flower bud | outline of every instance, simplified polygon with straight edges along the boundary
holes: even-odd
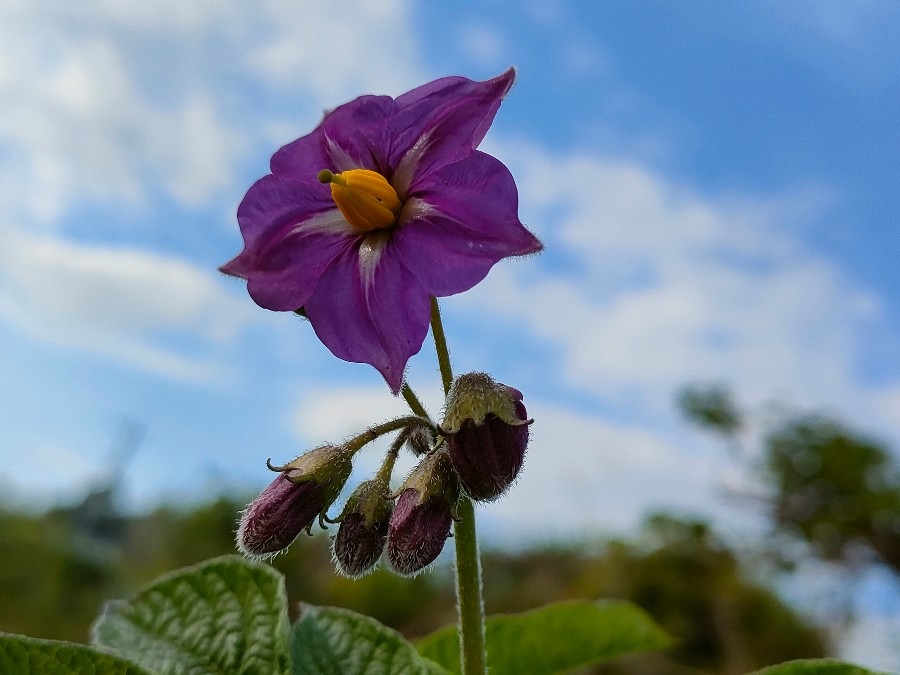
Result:
[[[406,447],[416,456],[422,456],[431,451],[435,443],[435,434],[431,428],[424,426],[418,426],[411,428],[406,439]]]
[[[360,484],[348,500],[340,519],[340,524],[337,535],[333,539],[333,553],[339,572],[351,578],[357,578],[372,570],[380,558],[384,550],[388,532],[388,526],[393,508],[388,481],[382,478],[377,477]]]
[[[338,446],[321,446],[280,467],[268,466],[281,474],[243,511],[237,534],[237,545],[242,552],[250,556],[268,557],[287,548],[305,528],[311,535],[311,527],[317,516],[321,519],[339,494],[351,471],[351,454]]]
[[[529,437],[529,421],[520,391],[496,382],[485,373],[467,373],[456,378],[448,396],[444,419],[441,426],[447,437],[448,452],[453,466],[466,493],[473,499],[479,501],[490,501],[502,495],[516,478],[522,466]]]
[[[458,484],[445,450],[438,450],[426,456],[413,471],[400,489],[399,496],[390,520],[387,542],[388,559],[393,570],[400,575],[414,575],[436,559],[442,549],[449,534],[458,497]]]

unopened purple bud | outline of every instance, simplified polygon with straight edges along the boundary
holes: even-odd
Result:
[[[388,526],[393,508],[388,484],[386,480],[375,478],[360,484],[349,499],[342,515],[337,535],[333,538],[333,553],[339,572],[351,578],[357,578],[372,570],[380,558],[384,550],[388,532]]]
[[[321,486],[313,480],[297,483],[289,480],[285,474],[280,474],[243,512],[237,534],[237,543],[240,550],[247,555],[261,557],[270,556],[288,547],[304,529],[309,527],[324,508],[325,497]]]
[[[419,493],[411,488],[403,491],[399,497],[390,524],[388,539],[388,556],[393,570],[402,575],[413,575],[435,560],[442,550],[449,534],[452,521],[450,505],[446,501],[436,497],[421,503]]]
[[[413,471],[402,487],[390,521],[387,543],[387,555],[392,568],[396,573],[406,576],[416,574],[436,559],[442,550],[449,535],[458,496],[457,482],[450,466],[449,458],[444,451],[436,451],[426,457]]]
[[[237,547],[247,555],[264,557],[272,555],[288,547],[304,528],[311,533],[311,527],[317,516],[321,519],[328,508],[338,496],[352,469],[351,460],[352,453],[341,447],[326,445],[310,451],[281,467],[269,465],[270,469],[279,472],[279,476],[249,505],[242,515],[237,534]]]
[[[435,443],[435,437],[434,433],[430,428],[423,426],[412,428],[407,437],[406,446],[415,456],[422,456],[431,451]]]
[[[506,492],[521,470],[529,438],[529,421],[520,391],[496,382],[484,373],[470,373],[457,378],[448,397],[446,412],[442,427],[447,436],[448,453],[463,488],[472,499],[479,501],[491,501]]]

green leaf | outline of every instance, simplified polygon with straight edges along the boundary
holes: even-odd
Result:
[[[751,675],[882,675],[877,671],[873,671],[854,665],[832,659],[815,659],[811,660],[796,660],[765,668]]]
[[[487,619],[486,636],[488,663],[492,675],[516,674],[543,675],[605,661],[631,652],[664,648],[670,644],[670,637],[642,610],[629,602],[611,601],[569,601],[551,604],[520,614],[491,616]],[[419,653],[454,673],[460,673],[459,642],[456,627],[451,625],[424,637],[418,644]]]
[[[120,658],[87,646],[65,642],[32,638],[23,636],[0,633],[0,673],[7,675],[151,675],[149,672],[132,663]]]
[[[94,643],[107,648],[149,669],[168,675],[206,673],[275,675],[289,672],[289,623],[283,577],[269,566],[249,562],[238,556],[223,556],[159,577],[131,600],[111,603],[93,627]]]
[[[397,673],[408,675],[440,675],[446,673],[444,669],[422,657],[400,633],[381,624],[373,618],[344,609],[303,604],[301,617],[293,627],[292,655],[294,675],[387,675]]]

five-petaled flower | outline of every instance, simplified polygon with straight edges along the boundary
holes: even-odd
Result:
[[[407,360],[420,350],[428,330],[432,299],[464,292],[480,282],[495,263],[504,258],[538,252],[542,243],[519,222],[517,189],[509,170],[496,158],[477,150],[515,76],[512,69],[484,83],[460,77],[442,78],[396,97],[362,96],[329,112],[313,132],[281,148],[271,159],[271,173],[253,184],[237,210],[244,250],[221,268],[224,273],[247,279],[250,296],[263,308],[284,311],[303,309],[318,337],[340,359],[374,365],[395,393],[400,389]]]

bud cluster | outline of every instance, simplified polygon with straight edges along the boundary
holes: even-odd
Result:
[[[339,572],[354,579],[371,571],[385,553],[391,571],[404,576],[417,574],[439,556],[449,535],[461,493],[476,501],[492,501],[504,494],[515,480],[523,464],[531,424],[519,391],[496,382],[484,373],[468,373],[457,378],[447,396],[443,419],[439,427],[425,417],[412,416],[380,424],[341,445],[323,445],[282,466],[268,466],[280,475],[244,511],[237,534],[239,548],[249,556],[268,557],[286,549],[304,529],[310,534],[314,520],[340,523],[332,541],[334,559]],[[359,484],[351,494],[338,518],[330,520],[326,513],[339,496],[351,474],[353,455],[380,434],[399,431],[377,475]],[[395,459],[404,446],[420,460],[396,492],[391,492],[390,483]]]

